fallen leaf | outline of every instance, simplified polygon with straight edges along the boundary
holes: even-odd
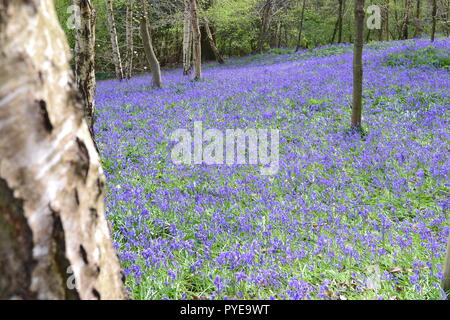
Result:
[[[396,267],[392,268],[388,271],[391,273],[399,273],[403,272],[403,269],[400,267]]]

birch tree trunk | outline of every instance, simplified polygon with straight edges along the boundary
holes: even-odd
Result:
[[[106,7],[108,23],[108,27],[110,35],[110,39],[113,53],[113,57],[115,66],[116,77],[121,80],[124,78],[123,71],[122,63],[120,53],[115,22],[113,4],[113,0],[106,0]]]
[[[151,34],[150,35],[147,19],[146,0],[142,0],[142,14],[140,24],[140,32],[143,44],[146,57],[151,69],[152,74],[153,78],[153,86],[160,88],[162,84],[161,76],[160,65],[158,61],[153,48]]]
[[[133,14],[134,0],[127,0],[126,15],[126,50],[125,73],[125,78],[130,79],[132,75],[134,50],[133,45]]]
[[[111,241],[104,213],[104,179],[99,159],[83,114],[83,100],[78,90],[69,67],[70,52],[64,33],[59,25],[52,0],[18,0],[0,2],[0,236],[0,299],[122,299],[126,297],[120,265]]]
[[[76,51],[76,64],[77,84],[84,101],[84,111],[91,134],[93,135],[93,129],[95,109],[95,92],[96,88],[95,69],[95,30],[96,14],[91,0],[74,0],[74,3],[80,10],[81,17],[80,22],[80,28],[77,28],[76,33],[77,50]]]
[[[183,31],[183,75],[189,75],[191,71],[192,67],[192,51],[193,33],[191,17],[190,6],[189,0],[185,0],[184,22]]]
[[[362,61],[363,43],[364,20],[365,16],[364,5],[365,0],[355,0],[355,41],[354,48],[353,71],[353,97],[352,120],[351,124],[353,128],[361,128],[362,100],[362,93],[363,71]]]
[[[193,42],[194,64],[194,80],[198,80],[202,78],[201,69],[201,36],[198,17],[196,0],[190,0],[191,17],[193,33]]]
[[[216,60],[219,64],[224,64],[224,61],[214,41],[214,40],[209,24],[208,20],[205,17],[204,22],[204,24],[207,35],[208,40],[211,48],[215,56]]]
[[[450,291],[450,236],[449,236],[447,248],[446,258],[445,258],[443,274],[442,286],[443,290],[447,292]]]

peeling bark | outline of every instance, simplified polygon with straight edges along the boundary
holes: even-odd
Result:
[[[83,116],[83,99],[78,90],[69,66],[70,52],[64,33],[59,25],[52,0],[0,1],[0,240],[0,299],[126,299],[119,261],[113,247],[104,213],[103,171],[86,122]]]
[[[116,77],[121,80],[124,78],[123,70],[118,41],[115,21],[114,16],[113,4],[113,0],[106,0],[106,9],[108,17],[108,27],[110,35],[110,38],[113,54],[114,63],[115,67]]]

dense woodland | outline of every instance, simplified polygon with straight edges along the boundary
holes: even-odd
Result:
[[[242,56],[280,48],[312,48],[328,44],[354,42],[354,1],[345,0],[198,0],[198,9],[202,49],[202,61],[213,61],[216,57],[208,39],[208,28],[219,52],[225,58]],[[96,13],[96,71],[104,76],[114,73],[114,62],[108,23],[108,7],[104,4],[112,5],[121,60],[125,67],[131,42],[127,41],[127,19],[132,11],[133,37],[133,72],[144,72],[149,69],[145,56],[143,44],[139,34],[140,16],[143,10],[139,0],[92,0]],[[375,4],[381,6],[382,26],[379,30],[364,29],[364,42],[397,40],[430,36],[433,28],[433,1],[423,0],[381,0],[379,1],[366,1],[366,5]],[[147,7],[149,29],[151,33],[156,56],[161,66],[172,67],[183,63],[183,39],[186,5],[183,0],[150,0]],[[436,0],[436,33],[448,36],[450,31],[450,24],[449,20],[450,0]],[[73,12],[67,9],[73,0],[55,0],[61,23],[68,37],[71,48],[75,46],[74,32],[67,27],[67,20]]]

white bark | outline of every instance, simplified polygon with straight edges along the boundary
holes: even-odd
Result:
[[[134,50],[133,45],[133,14],[134,0],[127,0],[126,24],[126,54],[125,73],[126,79],[130,79],[132,75]]]
[[[184,22],[183,31],[183,74],[186,75],[190,74],[192,67],[192,53],[193,37],[192,24],[191,19],[190,4],[189,0],[185,0]]]
[[[118,41],[115,21],[114,17],[113,0],[106,0],[106,6],[108,22],[108,27],[110,34],[110,38],[112,49],[115,68],[116,76],[119,80],[124,78],[119,46]]]
[[[69,48],[63,32],[59,25],[52,0],[0,1],[0,240],[0,299],[121,299],[125,297],[121,269],[113,247],[104,213],[104,179],[99,158],[83,115],[83,101],[76,87],[73,75],[69,67]]]

